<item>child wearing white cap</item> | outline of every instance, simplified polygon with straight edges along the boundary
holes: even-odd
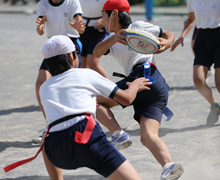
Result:
[[[76,55],[74,45],[68,37],[60,35],[49,38],[44,45],[42,50],[45,60],[46,65],[52,77],[43,83],[40,89],[40,96],[43,107],[45,111],[46,119],[49,129],[49,134],[45,139],[44,149],[43,153],[48,172],[51,179],[56,179],[54,172],[53,165],[59,168],[66,169],[76,169],[80,167],[87,167],[92,169],[103,176],[109,179],[116,179],[137,180],[141,179],[134,168],[130,164],[114,147],[107,139],[100,127],[98,122],[94,120],[96,109],[96,96],[100,95],[111,98],[125,105],[130,104],[134,99],[138,91],[145,91],[150,89],[146,86],[151,84],[146,78],[140,78],[128,84],[128,89],[124,90],[119,89],[116,84],[105,78],[98,73],[90,69],[78,69],[78,59]]]

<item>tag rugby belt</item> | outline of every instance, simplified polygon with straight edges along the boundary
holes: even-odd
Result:
[[[85,117],[88,121],[86,125],[83,133],[76,131],[75,136],[75,142],[77,143],[86,144],[89,140],[92,134],[94,128],[96,124],[96,123],[92,114],[75,114],[77,115],[72,115],[66,116],[53,122],[48,126],[47,131],[45,135],[45,138],[48,133],[49,133],[49,129],[54,126],[58,124],[68,120],[74,118],[78,116],[84,115]],[[5,172],[11,171],[17,167],[27,163],[35,159],[42,150],[44,145],[44,141],[43,140],[40,148],[36,154],[36,155],[30,158],[19,161],[18,161],[7,166],[3,168]]]

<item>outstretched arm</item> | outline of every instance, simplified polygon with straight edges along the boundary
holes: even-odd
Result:
[[[127,32],[127,31],[123,29],[121,30],[111,37],[101,42],[97,45],[96,46],[93,51],[93,56],[99,58],[107,52],[110,48],[112,46],[116,43],[118,42],[123,44],[126,45],[126,43],[127,43],[125,39],[126,39],[126,36],[123,35],[123,33]]]
[[[124,90],[118,89],[117,91],[113,98],[115,100],[120,103],[124,105],[130,105],[134,100],[135,99],[138,92],[144,90],[148,90],[151,88],[147,87],[147,85],[151,85],[153,83],[148,81],[150,80],[144,77],[140,78],[139,78],[130,83],[127,83],[128,87],[129,88]]]
[[[195,21],[195,16],[193,12],[190,12],[187,19],[184,22],[184,27],[180,36],[179,37],[174,43],[171,48],[171,51],[174,51],[176,47],[180,44],[183,46],[184,46],[184,39],[189,32],[193,26]]]

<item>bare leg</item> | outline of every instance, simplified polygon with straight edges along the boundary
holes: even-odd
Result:
[[[54,166],[48,159],[44,150],[42,152],[45,164],[46,167],[49,175],[51,179],[52,180],[63,180],[62,170]],[[51,75],[48,71],[41,69],[43,70],[40,70],[38,75],[35,87],[36,89],[36,95],[39,105],[44,116],[45,119],[46,117],[43,107],[41,103],[39,92],[40,87],[43,83],[44,82],[51,77]]]
[[[212,92],[212,91],[208,85],[207,85],[205,80],[206,80],[207,73],[209,69],[207,67],[199,65],[195,65],[193,69],[193,78],[195,86],[200,93],[211,105],[217,102]]]
[[[101,74],[103,76],[107,78],[108,78],[108,77],[105,71],[99,64],[99,62],[100,58],[97,58],[90,54],[88,54],[87,59],[87,63],[89,68],[94,70]]]
[[[107,179],[112,180],[117,180],[115,179],[120,180],[141,180],[140,176],[138,175],[136,171],[128,161],[126,160],[125,162],[120,165],[118,169],[113,172],[108,178],[107,176]]]
[[[43,148],[42,155],[43,153],[43,157],[45,164],[46,168],[51,180],[63,180],[62,169],[57,168],[57,167],[52,164],[47,157],[47,156],[44,149]]]
[[[87,57],[81,56],[81,63],[80,68],[88,68],[87,61]]]
[[[220,93],[220,68],[216,68],[215,71],[215,81],[216,87],[219,93]]]
[[[45,81],[51,77],[51,74],[47,71],[43,69],[39,70],[39,71],[37,79],[35,86],[36,90],[36,94],[37,100],[41,109],[42,112],[44,116],[45,119],[46,117],[43,107],[41,103],[39,92],[40,87]]]
[[[99,122],[105,126],[111,133],[112,134],[117,130],[122,130],[120,126],[116,120],[113,114],[110,109],[110,108],[115,106],[118,105],[114,100],[107,98],[105,98],[101,96],[97,96],[98,105],[96,113],[96,116]]]
[[[171,156],[168,148],[164,142],[162,141],[158,135],[159,127],[159,122],[153,119],[145,118],[146,117],[141,117],[140,121],[140,125],[141,141],[143,145],[149,149],[155,158],[161,165],[162,167],[167,163],[173,162],[172,161]]]

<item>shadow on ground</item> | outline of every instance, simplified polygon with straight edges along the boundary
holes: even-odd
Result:
[[[0,110],[0,116],[3,115],[7,115],[13,113],[19,113],[28,112],[41,111],[40,107],[39,106],[31,105],[29,106],[15,108],[4,110]]]
[[[40,147],[40,145],[38,144],[33,144],[33,143],[32,141],[26,142],[22,142],[14,141],[16,142],[11,142],[3,141],[5,142],[0,142],[0,153],[10,147],[11,149],[11,147],[14,148],[31,148]]]

